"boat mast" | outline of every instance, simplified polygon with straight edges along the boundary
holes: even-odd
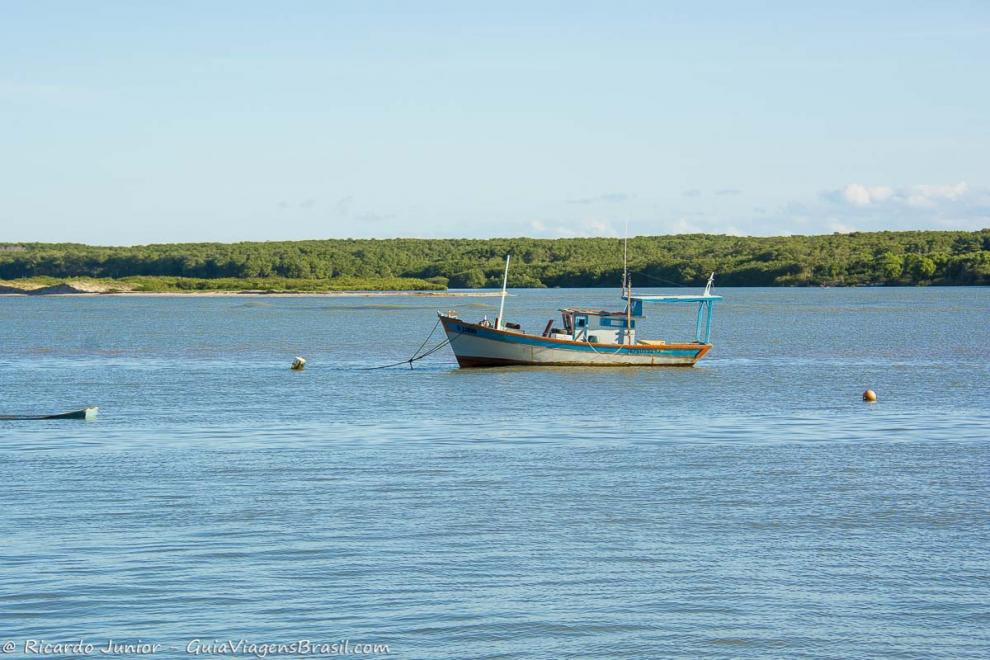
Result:
[[[623,251],[623,283],[626,290],[627,307],[626,312],[626,322],[624,343],[632,344],[631,325],[631,282],[628,273],[628,220],[626,224]]]
[[[627,258],[628,236],[628,220],[626,223],[624,240],[623,249],[623,288],[627,288],[626,287],[628,277]]]
[[[512,254],[507,254],[503,282],[499,312],[496,322],[496,329],[503,329],[504,325],[503,315],[506,293],[508,269],[509,269],[509,261]]]

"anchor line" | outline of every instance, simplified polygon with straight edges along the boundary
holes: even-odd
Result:
[[[423,359],[433,354],[452,343],[452,339],[447,339],[426,351],[421,353],[422,349],[426,346],[434,334],[441,321],[438,317],[437,322],[427,337],[416,350],[411,358],[406,360],[379,366],[362,368],[361,370],[379,370],[408,364],[411,370],[413,367],[413,363]],[[453,339],[457,339],[462,333],[459,332]]]

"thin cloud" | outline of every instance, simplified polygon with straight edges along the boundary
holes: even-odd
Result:
[[[627,201],[632,197],[626,193],[606,193],[604,194],[592,197],[567,200],[566,203],[571,204],[584,205],[605,203],[612,204],[622,203]]]
[[[827,201],[838,204],[861,208],[891,205],[933,209],[943,204],[963,201],[971,191],[966,181],[953,184],[923,184],[895,189],[889,186],[869,186],[859,183],[851,183],[840,189],[825,191],[821,196]]]
[[[562,221],[549,222],[538,220],[529,222],[529,229],[537,235],[558,238],[595,237],[617,237],[621,234],[609,221],[592,218],[572,222]]]
[[[683,197],[688,197],[693,198],[701,196],[702,192],[700,189],[689,189],[682,192]]]
[[[820,193],[818,203],[791,202],[766,218],[766,223],[780,226],[788,224],[801,226],[803,233],[893,230],[926,229],[943,229],[976,230],[990,225],[990,189],[983,187],[971,187],[965,181],[947,184],[920,184],[908,186],[871,185],[854,183]],[[764,233],[776,233],[769,225]]]
[[[942,201],[956,201],[968,194],[969,188],[965,181],[949,185],[922,185],[916,186],[909,191],[905,202],[912,206],[930,208]]]
[[[371,212],[365,212],[355,216],[355,220],[365,223],[373,224],[387,221],[396,218],[395,214],[382,214]]]
[[[662,222],[659,228],[661,233],[668,234],[716,234],[736,236],[742,236],[746,234],[745,230],[734,224],[728,224],[718,219],[699,217],[689,218],[686,214],[675,219]]]
[[[872,204],[884,202],[894,197],[895,193],[893,189],[887,186],[868,186],[857,183],[851,183],[840,189],[827,191],[822,194],[823,199],[836,203],[851,205],[857,207],[865,207]]]
[[[715,194],[719,196],[736,196],[741,194],[742,192],[741,190],[734,188],[724,188],[716,191]]]

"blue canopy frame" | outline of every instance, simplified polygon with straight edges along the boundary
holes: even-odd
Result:
[[[631,316],[642,317],[643,303],[698,303],[695,342],[706,344],[710,343],[713,303],[722,300],[722,296],[710,295],[656,295],[654,296],[622,296],[623,300],[631,301]]]

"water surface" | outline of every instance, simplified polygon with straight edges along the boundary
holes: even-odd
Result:
[[[0,297],[0,413],[57,411],[99,404],[96,422],[0,423],[0,638],[160,640],[178,657],[189,639],[242,638],[258,642],[355,640],[388,643],[392,656],[408,658],[600,657],[985,657],[990,654],[990,366],[990,288],[882,289],[726,289],[716,309],[712,351],[695,369],[457,369],[447,348],[410,369],[366,370],[409,357],[434,325],[437,309],[456,308],[464,318],[495,317],[498,299],[263,297]],[[617,292],[609,290],[514,291],[506,316],[538,332],[563,304],[619,309]],[[693,310],[651,306],[643,335],[675,341],[693,335]],[[866,386],[879,392],[876,406],[858,400]],[[287,369],[296,354],[309,360],[301,374]]]

